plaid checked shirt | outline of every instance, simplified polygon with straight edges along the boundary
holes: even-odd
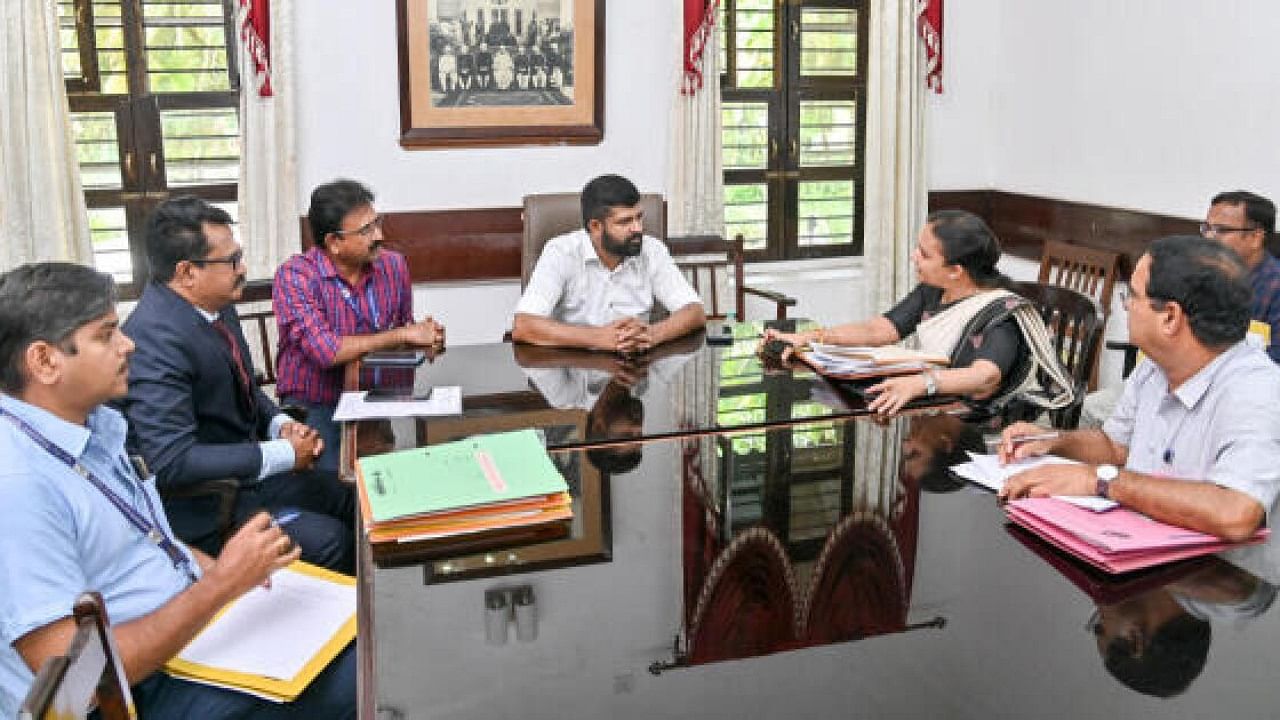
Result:
[[[1252,288],[1251,314],[1253,319],[1268,324],[1271,329],[1271,337],[1267,352],[1273,361],[1280,363],[1280,260],[1265,252],[1263,261],[1251,271],[1250,277]]]
[[[355,288],[340,277],[335,266],[325,253],[314,247],[304,253],[294,255],[279,268],[274,279],[273,306],[279,328],[278,377],[277,396],[312,404],[335,405],[342,389],[343,367],[331,367],[342,337],[376,333],[413,322],[411,283],[406,261],[402,255],[384,248]]]

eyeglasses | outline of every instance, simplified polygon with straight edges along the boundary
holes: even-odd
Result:
[[[203,266],[210,264],[226,264],[233,268],[239,266],[242,262],[244,258],[244,254],[243,250],[238,250],[223,258],[190,259],[189,262],[196,265]]]
[[[1201,235],[1207,237],[1216,237],[1235,232],[1251,232],[1261,228],[1255,227],[1232,227],[1218,224],[1204,223],[1200,223],[1199,230]]]
[[[1132,286],[1128,285],[1124,285],[1119,288],[1119,295],[1123,306],[1129,308],[1135,302],[1139,300],[1146,300],[1157,310],[1162,309],[1167,304],[1168,300],[1161,298],[1155,298],[1148,295],[1142,295],[1133,290]]]
[[[383,224],[384,218],[382,215],[377,215],[367,223],[359,228],[352,230],[335,230],[333,234],[342,235],[346,235],[357,234],[363,237],[370,237],[376,230],[380,230]]]

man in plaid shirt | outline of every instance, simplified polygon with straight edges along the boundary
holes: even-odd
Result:
[[[393,348],[442,346],[445,328],[429,316],[420,322],[413,320],[411,277],[402,254],[383,248],[382,217],[373,209],[373,192],[356,181],[340,179],[315,188],[307,215],[315,246],[290,258],[276,271],[272,303],[279,326],[278,378],[277,393],[283,402],[306,408],[306,423],[318,431],[326,444],[317,466],[336,470],[338,458],[339,428],[332,418],[343,384],[343,365],[370,352]]]

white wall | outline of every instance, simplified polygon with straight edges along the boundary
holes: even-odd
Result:
[[[338,176],[350,176],[370,184],[382,212],[519,206],[525,193],[577,190],[587,179],[606,172],[624,173],[644,191],[665,192],[669,165],[668,128],[671,106],[677,92],[678,52],[682,20],[675,0],[610,2],[606,14],[605,135],[601,145],[581,147],[534,147],[407,151],[399,146],[399,109],[395,6],[392,1],[308,0],[296,3],[299,106],[299,205],[305,210],[311,189]],[[415,288],[415,307],[446,323],[451,344],[496,342],[507,329],[520,290],[516,281],[469,283],[419,283]],[[748,278],[748,283],[790,293],[801,301],[793,313],[832,322],[860,314],[851,261],[837,269],[825,268],[820,277],[797,277],[795,271],[776,267]],[[772,309],[749,304],[749,318],[772,317]]]
[[[307,0],[296,3],[299,80],[299,179],[302,209],[313,186],[340,176],[352,176],[367,182],[378,196],[378,209],[385,211],[518,206],[526,193],[575,190],[594,175],[614,171],[628,176],[644,191],[665,191],[668,114],[677,90],[675,44],[681,21],[672,2],[610,2],[607,10],[605,138],[601,145],[581,147],[543,147],[406,151],[399,146],[399,102],[395,5],[393,1]]]
[[[1196,218],[1202,217],[1208,197],[1218,190],[1241,187],[1280,198],[1280,148],[1275,127],[1280,108],[1274,69],[1280,65],[1280,47],[1271,36],[1280,25],[1280,4],[1270,0],[1079,0],[1067,4],[1016,0],[967,0],[946,4],[946,95],[930,102],[930,187],[937,189],[990,188]]]

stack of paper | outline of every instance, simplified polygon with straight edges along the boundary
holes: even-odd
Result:
[[[354,639],[356,632],[356,590],[353,578],[298,561],[272,575],[270,588],[256,587],[226,607],[174,658],[163,669],[174,677],[249,693],[277,702],[293,701],[322,670]]]
[[[843,346],[813,343],[808,350],[800,351],[797,356],[820,374],[845,379],[860,379],[920,372],[927,367],[945,367],[948,363],[948,358],[914,351],[897,346],[870,347],[860,346]]]
[[[970,461],[950,467],[951,471],[960,477],[998,492],[1003,489],[1005,482],[1012,476],[1027,470],[1047,465],[1058,464],[1075,464],[1075,461],[1051,455],[1023,459],[1002,465],[997,455],[991,454],[980,454],[969,452]],[[1115,502],[1104,498],[1093,496],[1057,496],[1064,501],[1099,512],[1109,510],[1117,506]]]
[[[563,535],[572,516],[571,500],[565,481],[548,456],[536,433],[532,429],[474,437],[454,442],[357,459],[359,500],[366,534],[376,556],[389,545],[415,544],[417,550],[435,550],[437,554],[476,550],[477,539],[494,546],[516,542],[535,537]]]
[[[1012,521],[1034,533],[1064,551],[1110,573],[1123,573],[1183,559],[1212,553],[1235,546],[1214,536],[1156,521],[1126,508],[1119,508],[1103,513],[1093,512],[1055,498],[1018,499],[1006,504],[1006,511]],[[1260,542],[1266,538],[1268,529],[1259,530],[1246,544]]]
[[[401,417],[461,415],[462,411],[462,395],[460,386],[439,386],[434,388],[426,399],[410,399],[390,401],[376,401],[367,399],[368,391],[346,391],[341,394],[333,419],[340,422]]]

